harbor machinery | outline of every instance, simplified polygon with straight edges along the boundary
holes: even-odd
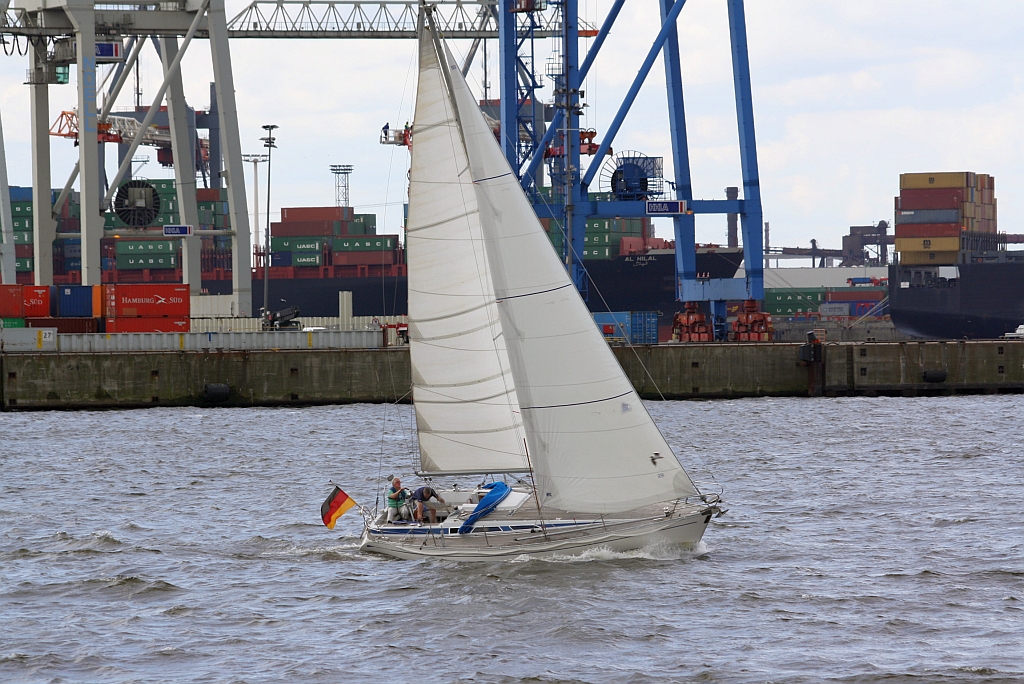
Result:
[[[761,205],[743,0],[727,0],[742,179],[742,198],[703,200],[693,198],[676,23],[686,0],[659,0],[660,28],[611,124],[598,143],[596,132],[580,130],[579,118],[585,103],[581,86],[623,8],[624,0],[615,1],[599,30],[580,24],[577,0],[546,3],[536,0],[437,1],[438,29],[449,39],[473,39],[462,70],[468,71],[481,40],[498,39],[501,142],[506,155],[533,199],[539,217],[558,221],[567,235],[563,255],[575,283],[586,297],[588,279],[581,259],[588,218],[672,217],[675,236],[675,300],[710,302],[717,338],[725,337],[725,301],[763,299]],[[416,38],[418,7],[411,2],[358,2],[354,0],[255,0],[229,22],[223,23],[223,0],[190,0],[169,10],[140,10],[125,4],[124,20],[111,21],[109,13],[96,14],[95,4],[80,11],[67,0],[45,8],[34,0],[25,0],[19,10],[4,12],[4,34],[36,38],[41,46],[31,49],[33,103],[43,104],[47,85],[58,79],[43,42],[76,35],[155,36],[171,42],[184,35],[181,53],[193,37],[211,39],[229,195],[235,261],[248,258],[248,225],[243,184],[229,181],[242,175],[227,38]],[[658,56],[662,57],[667,78],[668,124],[673,145],[669,193],[656,191],[654,160],[638,163],[642,156],[612,158],[612,144]],[[746,265],[743,278],[706,278],[696,269],[695,214],[738,214]],[[555,84],[555,112],[549,127],[538,109],[538,77],[531,40],[540,37],[559,37],[562,47],[546,71]],[[43,208],[49,173],[42,119],[34,122],[33,144],[40,152],[34,179]],[[165,79],[151,112],[169,88],[169,104],[180,90],[180,54],[165,50]],[[95,84],[95,63],[86,57],[93,51],[80,40],[77,45],[80,82]],[[99,197],[83,207],[83,214],[97,214],[106,195],[100,195],[98,176],[83,184],[83,197]],[[78,100],[88,130],[94,126],[95,94],[85,87]],[[179,164],[183,217],[187,223],[188,185],[195,175]],[[247,302],[246,263],[234,267],[235,291]],[[542,197],[537,181],[545,160],[554,183],[549,197]],[[83,283],[99,277],[87,248],[83,247]],[[94,146],[82,145],[80,167],[98,167]],[[610,196],[593,196],[603,168],[612,180]],[[582,63],[578,50],[581,35],[595,38]],[[85,241],[96,241],[96,221],[84,221]],[[52,220],[47,224],[36,244],[44,244],[53,232]],[[41,269],[36,278],[45,281],[47,274]],[[580,160],[592,157],[585,170]]]
[[[101,241],[104,225],[104,214],[131,165],[166,97],[172,157],[191,162],[175,164],[177,199],[182,222],[191,226],[199,223],[196,195],[195,146],[189,135],[188,112],[182,84],[181,63],[191,41],[198,36],[210,40],[218,113],[218,128],[223,149],[223,169],[216,170],[226,183],[234,260],[232,289],[239,314],[251,314],[250,236],[224,0],[192,0],[149,7],[127,2],[94,2],[21,0],[13,10],[2,0],[0,34],[13,43],[20,41],[29,57],[28,82],[32,109],[33,204],[36,285],[53,284],[53,269],[49,249],[56,236],[56,217],[78,177],[81,194],[81,284],[101,284]],[[104,188],[101,171],[103,146],[111,137],[110,111],[143,47],[150,37],[159,50],[164,78],[121,159],[117,172]],[[69,68],[76,68],[78,96],[76,115],[79,158],[55,203],[51,195],[49,99],[49,86],[69,83]],[[201,289],[200,238],[194,234],[183,238],[183,279],[197,295]],[[102,102],[98,99],[97,66],[105,61],[119,63],[111,86]],[[123,39],[128,39],[131,53],[124,56]],[[0,193],[6,196],[9,190],[2,186]]]

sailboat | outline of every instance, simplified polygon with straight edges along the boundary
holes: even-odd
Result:
[[[419,76],[413,128],[407,228],[409,336],[420,468],[417,474],[429,482],[444,501],[437,523],[388,522],[385,514],[367,516],[360,549],[401,558],[437,558],[471,561],[580,554],[597,549],[628,551],[661,542],[690,546],[700,540],[713,515],[721,511],[717,494],[702,494],[681,466],[611,352],[551,244],[455,62],[439,36],[429,5],[423,7],[419,44]],[[432,484],[441,479],[480,482],[477,486],[441,486]]]

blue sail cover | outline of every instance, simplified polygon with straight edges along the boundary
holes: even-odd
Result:
[[[471,532],[474,525],[477,521],[492,512],[511,492],[511,488],[502,482],[493,482],[483,487],[490,490],[479,502],[473,512],[459,528],[459,534],[465,534]]]

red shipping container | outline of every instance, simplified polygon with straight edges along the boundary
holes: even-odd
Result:
[[[881,289],[876,290],[864,288],[853,288],[835,291],[830,291],[826,293],[826,302],[852,302],[881,301],[887,294],[887,290]]]
[[[0,285],[0,318],[24,318],[24,306],[21,285]]]
[[[111,285],[103,285],[103,299],[102,310],[105,317],[188,317],[190,313],[190,289],[188,285],[176,284],[147,284],[131,285],[127,284]]]
[[[307,207],[281,208],[281,217],[283,222],[310,221],[351,221],[354,215],[354,211],[352,207],[347,207],[329,206],[331,207]]]
[[[902,189],[896,210],[960,209],[963,203],[970,198],[965,198],[966,188],[928,188],[924,189]]]
[[[47,317],[43,318],[26,318],[26,326],[30,328],[56,328],[58,333],[62,334],[85,333],[94,333],[99,332],[99,321],[102,319],[92,318],[56,318]]]
[[[48,286],[36,286],[22,286],[22,294],[24,306],[24,316],[27,318],[37,318],[50,316],[51,312],[51,288]]]
[[[217,202],[221,201],[221,190],[218,188],[204,189],[197,189],[196,194],[196,198],[198,202]]]
[[[105,324],[105,333],[158,332],[190,332],[190,319],[186,317],[135,317],[133,318],[107,318]]]
[[[15,254],[16,258],[34,258],[34,245],[26,244],[17,244],[15,247]]]
[[[895,226],[895,238],[922,238],[945,237],[959,237],[963,228],[957,223],[946,223],[944,224],[899,224]]]
[[[364,252],[333,252],[333,265],[390,265],[395,263],[395,255],[394,251],[368,251]]]
[[[276,222],[271,224],[271,237],[332,237],[341,232],[340,227],[336,232],[335,227],[336,221],[330,220],[322,221],[299,221],[282,223]]]

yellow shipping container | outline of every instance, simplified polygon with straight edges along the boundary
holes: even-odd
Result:
[[[932,238],[895,238],[895,250],[902,253],[908,252],[935,251],[956,251],[960,249],[960,239],[956,237],[936,237]]]
[[[918,252],[904,252],[900,253],[900,265],[950,265],[958,263],[959,251],[945,251],[941,252],[923,251]]]
[[[961,209],[963,217],[968,218],[974,218],[979,217],[976,208],[977,205],[973,202],[964,202]]]
[[[953,188],[966,188],[974,186],[974,174],[970,172],[945,172],[941,173],[909,173],[900,175],[900,189]]]

